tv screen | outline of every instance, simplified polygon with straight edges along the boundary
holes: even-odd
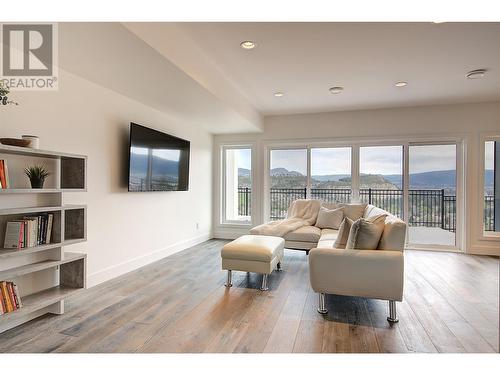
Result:
[[[128,190],[133,192],[144,191],[188,191],[189,169],[190,142],[131,122],[130,131],[129,160],[129,185]]]

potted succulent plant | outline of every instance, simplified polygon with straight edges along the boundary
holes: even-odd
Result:
[[[24,169],[24,171],[27,176],[30,180],[32,189],[33,188],[43,188],[43,185],[46,177],[50,175],[50,171],[49,173],[44,166],[40,165],[34,165],[36,166],[31,166]]]

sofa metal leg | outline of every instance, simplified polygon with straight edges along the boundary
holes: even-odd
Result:
[[[260,289],[262,291],[266,291],[268,290],[267,283],[267,279],[268,275],[267,274],[263,274],[262,277],[262,283]]]
[[[277,265],[277,271],[282,271],[282,266],[281,262],[278,262]]]
[[[320,293],[318,294],[319,300],[319,306],[317,310],[320,314],[327,314],[328,312],[327,308],[326,307],[325,293]]]
[[[389,301],[389,315],[387,318],[387,320],[391,323],[395,323],[399,321],[398,317],[397,319],[396,302],[394,301]]]
[[[226,287],[232,287],[232,272],[233,271],[229,270],[227,272],[227,280],[225,284]]]

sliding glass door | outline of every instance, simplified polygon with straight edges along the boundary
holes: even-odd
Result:
[[[399,144],[372,145],[354,144],[350,146],[328,147],[307,147],[270,150],[268,183],[269,205],[268,210],[270,220],[285,219],[290,202],[300,198],[311,198],[329,202],[362,202],[375,205],[399,217],[408,223],[408,232],[407,241],[410,247],[419,248],[438,248],[455,249],[461,245],[460,230],[460,205],[463,201],[459,181],[461,171],[459,167],[461,158],[460,143],[404,143]],[[491,228],[498,222],[494,219],[491,180],[493,145],[486,144],[485,197],[492,202],[486,208],[488,214],[485,223],[485,228]]]
[[[409,181],[408,204],[409,208],[408,219],[409,226],[408,241],[410,245],[430,245],[450,247],[456,247],[457,213],[457,144],[437,144],[433,145],[409,145]]]

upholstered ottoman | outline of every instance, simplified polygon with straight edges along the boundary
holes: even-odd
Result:
[[[285,240],[279,237],[256,235],[243,235],[237,239],[223,246],[221,253],[222,261],[222,269],[227,271],[227,278],[226,287],[232,287],[232,270],[259,273],[263,275],[261,287],[260,290],[268,290],[267,285],[267,277],[274,269],[281,270],[281,265],[284,255],[284,246]]]

